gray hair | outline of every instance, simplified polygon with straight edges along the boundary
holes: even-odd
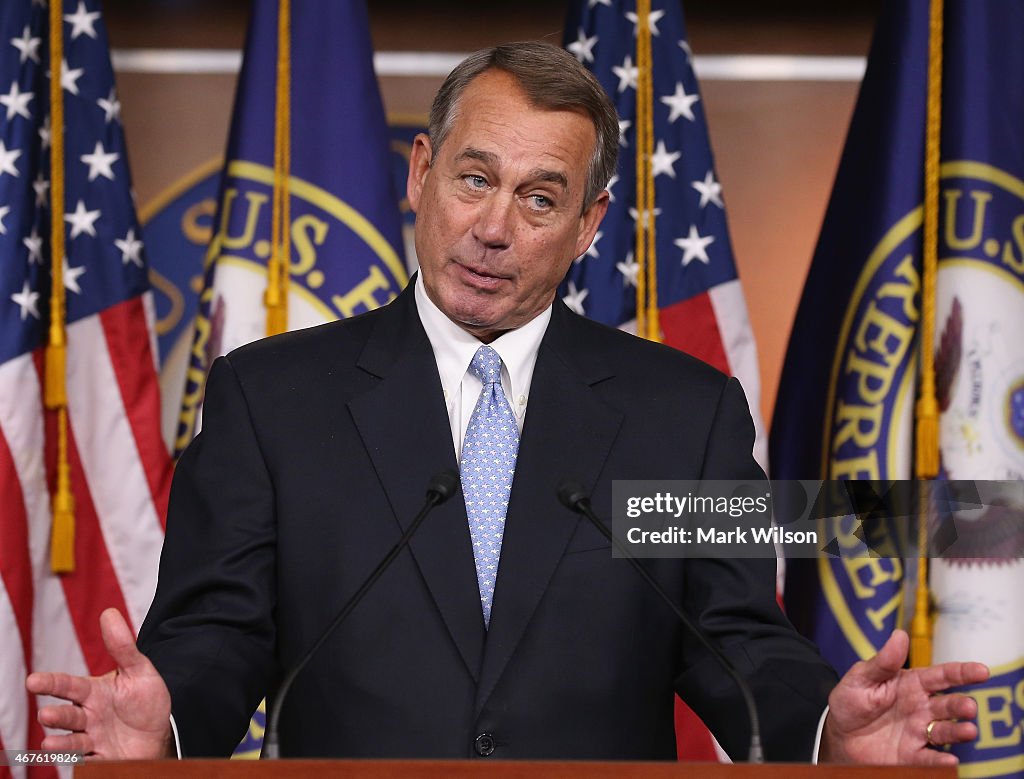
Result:
[[[583,208],[587,208],[607,185],[616,168],[619,139],[618,118],[614,106],[596,77],[578,62],[574,55],[552,44],[540,41],[528,41],[501,45],[472,53],[450,73],[436,95],[430,111],[428,131],[435,153],[441,148],[456,119],[462,94],[475,78],[490,69],[502,70],[515,78],[533,106],[544,110],[569,110],[585,113],[594,124],[597,144],[589,162]]]

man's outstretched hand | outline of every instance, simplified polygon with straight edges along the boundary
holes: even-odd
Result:
[[[101,633],[107,652],[117,665],[117,669],[99,677],[78,677],[63,673],[39,672],[30,674],[25,682],[28,692],[65,699],[68,704],[46,706],[40,709],[38,719],[43,726],[71,731],[68,735],[48,735],[41,744],[45,750],[76,751],[101,759],[149,759],[174,756],[174,750],[170,724],[171,702],[167,687],[152,663],[137,650],[132,632],[122,615],[116,609],[107,609],[100,617]]]
[[[978,733],[976,725],[970,721],[978,714],[975,700],[961,694],[937,695],[950,687],[984,682],[990,675],[987,667],[979,663],[950,663],[909,670],[903,668],[909,646],[909,636],[903,631],[896,631],[873,659],[859,662],[850,669],[831,693],[820,753],[820,761],[891,764],[956,765],[958,761],[954,755],[931,748],[974,740]]]

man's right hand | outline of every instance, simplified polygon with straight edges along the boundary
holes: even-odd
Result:
[[[39,672],[30,674],[25,682],[28,691],[35,694],[48,695],[67,700],[68,704],[46,706],[40,709],[38,719],[46,727],[72,731],[65,735],[48,735],[41,744],[45,750],[76,751],[101,759],[154,759],[174,756],[175,752],[170,723],[171,705],[170,694],[162,678],[148,658],[138,651],[132,631],[121,614],[116,609],[107,609],[100,617],[101,633],[107,652],[117,665],[117,669],[99,677],[78,677],[63,673]]]

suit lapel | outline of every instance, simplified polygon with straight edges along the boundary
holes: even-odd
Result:
[[[587,350],[588,340],[582,327],[560,302],[556,301],[552,319],[538,354],[506,520],[492,613],[478,689],[477,712],[485,705],[520,640],[576,528],[578,519],[559,504],[555,493],[562,480],[573,479],[589,487],[595,483],[622,422],[622,413],[604,404],[591,387],[610,374]]]
[[[349,402],[349,410],[397,519],[404,530],[422,507],[429,478],[440,470],[457,468],[440,381],[431,347],[417,315],[411,285],[381,315],[359,361],[359,367],[381,379],[377,387]],[[409,544],[417,565],[472,678],[478,679],[485,635],[464,501],[460,493],[434,510]]]

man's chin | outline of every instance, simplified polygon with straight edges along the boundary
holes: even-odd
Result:
[[[485,342],[490,342],[499,335],[512,328],[501,325],[501,318],[490,313],[471,308],[461,307],[459,308],[442,309],[443,313],[455,324],[468,333]]]
[[[509,328],[501,328],[495,324],[493,320],[478,317],[464,316],[448,317],[462,329],[480,339],[487,341],[492,340],[497,335],[490,335],[493,333],[499,334]]]

